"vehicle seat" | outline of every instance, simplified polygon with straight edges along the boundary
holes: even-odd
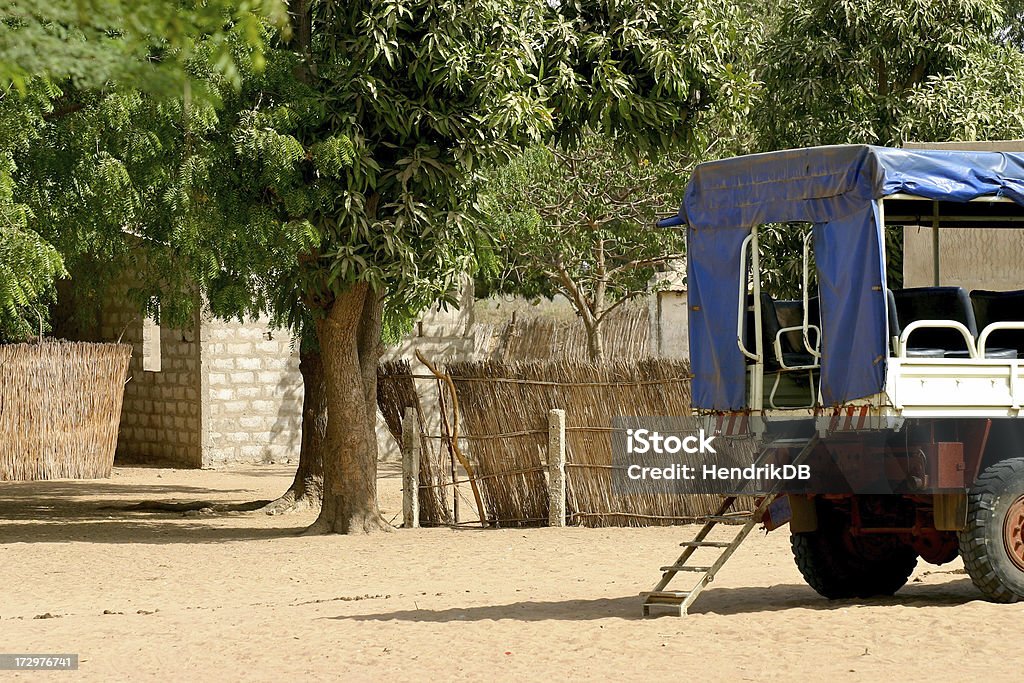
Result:
[[[887,295],[888,313],[890,333],[890,353],[894,353],[892,346],[892,337],[898,337],[902,334],[902,330],[893,291],[887,288]],[[943,358],[946,352],[941,348],[915,347],[908,347],[906,354],[908,357],[925,358]],[[912,338],[915,342],[920,341],[916,335]]]
[[[803,300],[778,300],[774,302],[779,325],[783,328],[802,327],[803,323]],[[798,330],[793,330],[784,334],[783,350],[798,353],[807,353],[804,343],[802,331]],[[809,297],[808,302],[808,325],[820,329],[820,317],[818,297]],[[812,329],[809,340],[812,344],[816,343],[816,334]]]
[[[782,360],[776,357],[774,347],[776,336],[783,327],[802,325],[803,317],[802,301],[782,300],[775,302],[769,294],[761,292],[762,325],[762,341],[765,351],[766,369],[777,369],[781,367],[779,359],[789,367],[815,365],[817,360],[803,348],[802,335],[796,332],[800,345],[795,344],[790,334],[784,334],[781,339]],[[795,319],[798,314],[799,320]]]
[[[962,323],[976,340],[978,333],[973,307],[966,291],[961,287],[919,287],[900,290],[893,293],[899,328],[919,320],[951,320]],[[957,330],[938,328],[926,328],[915,332],[912,338],[919,348],[942,349],[945,358],[968,358],[969,354],[963,337]],[[986,351],[986,358],[1016,358],[1017,349],[991,348]],[[907,356],[912,355],[909,348]]]
[[[993,322],[1024,321],[1024,290],[1007,291],[973,290],[970,295],[979,331],[983,332],[986,327]],[[1018,355],[1024,355],[1024,330],[1001,330],[992,333],[987,340],[993,345],[1015,350]]]

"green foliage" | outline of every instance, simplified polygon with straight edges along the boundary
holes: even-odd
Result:
[[[493,293],[516,294],[529,298],[565,296],[587,323],[600,321],[617,305],[646,291],[656,266],[683,251],[683,231],[655,229],[653,225],[659,213],[678,202],[688,176],[687,159],[679,152],[655,159],[632,156],[618,138],[588,134],[577,149],[569,150],[536,146],[490,174],[483,201],[491,241],[481,246],[483,267],[478,278],[477,296],[488,296]]]
[[[285,26],[285,4],[280,0],[205,0],[201,2],[167,2],[163,0],[6,0],[0,3],[0,88],[12,85],[24,96],[32,87],[32,81],[39,78],[68,83],[79,89],[102,90],[116,84],[158,94],[182,93],[189,81],[185,65],[194,56],[197,42],[202,41],[210,62],[219,73],[238,83],[239,76],[232,52],[233,45],[225,26],[230,26],[257,48],[256,59],[261,60],[259,39],[264,19]]]
[[[503,163],[524,147],[547,141],[572,149],[592,127],[617,134],[616,144],[631,154],[691,141],[697,113],[711,106],[716,95],[744,80],[720,67],[731,40],[736,11],[729,3],[611,1],[552,4],[490,0],[402,0],[386,3],[366,0],[343,5],[314,2],[310,18],[310,40],[286,45],[303,60],[297,65],[281,50],[268,54],[267,76],[243,87],[238,116],[224,114],[218,134],[235,140],[235,162],[255,170],[237,185],[283,221],[306,221],[315,235],[310,249],[298,251],[293,270],[277,265],[277,319],[293,326],[329,309],[335,297],[356,282],[367,282],[384,295],[385,331],[392,336],[405,329],[422,309],[438,300],[453,305],[459,279],[485,251],[477,193],[484,180],[482,170]],[[292,79],[271,77],[279,58]],[[617,284],[609,296],[620,296]]]
[[[1020,0],[1004,0],[1003,5],[1004,14],[1003,23],[1000,32],[1003,42],[1016,46],[1017,48],[1024,49],[1024,3]]]
[[[746,3],[720,0],[639,2],[634,0],[547,3],[551,10],[543,41],[541,84],[548,92],[550,105],[555,113],[556,141],[566,148],[577,147],[588,131],[616,132],[621,143],[643,151],[664,149],[701,141],[698,114],[712,110],[743,109],[750,97],[751,78],[736,66],[743,53],[753,45]]]
[[[1013,46],[989,45],[973,54],[968,64],[948,73],[932,76],[918,89],[908,94],[900,136],[905,140],[986,140],[1017,139],[1024,136],[1024,94],[1021,90],[1021,84],[1024,80],[1024,52]]]
[[[112,274],[128,267],[140,276],[131,296],[172,324],[190,319],[196,291],[202,291],[215,315],[243,317],[269,310],[277,322],[300,333],[355,282],[368,282],[384,296],[386,330],[400,331],[425,307],[438,300],[451,302],[461,274],[471,269],[483,238],[477,195],[485,169],[503,163],[525,147],[550,141],[567,149],[577,148],[589,129],[611,134],[632,159],[669,145],[692,144],[699,114],[728,102],[749,83],[729,66],[739,12],[730,2],[611,0],[541,3],[524,0],[364,0],[344,4],[315,1],[294,6],[289,28],[253,23],[256,13],[278,17],[281,3],[210,0],[185,10],[161,2],[132,3],[131,22],[118,20],[122,3],[51,1],[41,4],[7,3],[0,43],[0,77],[12,85],[0,101],[12,109],[2,120],[19,133],[8,149],[16,198],[33,213],[33,229],[56,246],[84,289],[100,292]]]
[[[760,15],[765,27],[751,67],[763,87],[749,118],[755,133],[728,151],[734,153],[826,144],[866,143],[898,146],[904,141],[986,140],[1024,138],[1024,60],[1019,19],[1023,5],[1015,0],[1004,2],[996,0],[912,0],[896,3],[885,0],[776,0]],[[799,261],[798,241],[787,231],[776,227],[765,231],[762,249],[771,278],[782,291],[793,292]],[[890,286],[898,286],[902,277],[902,230],[893,227],[886,234]]]
[[[38,328],[38,316],[51,296],[52,277],[66,275],[61,260],[74,272],[77,291],[87,298],[100,290],[119,269],[144,267],[139,287],[133,293],[140,305],[178,321],[190,318],[195,276],[165,249],[199,211],[190,196],[202,193],[204,163],[189,146],[190,129],[209,129],[216,119],[212,105],[239,80],[242,70],[254,71],[262,60],[264,30],[256,11],[279,21],[283,5],[277,0],[231,3],[217,1],[189,4],[155,2],[63,1],[0,3],[0,123],[6,134],[0,141],[0,223],[3,227],[5,256],[19,250],[3,286],[8,297],[0,305],[0,338],[17,339]],[[162,246],[139,262],[139,245]],[[17,291],[18,306],[5,305]]]
[[[54,292],[53,285],[54,279],[65,274],[62,259],[55,249],[30,230],[0,226],[0,339],[23,339],[48,329],[46,305],[53,299]]]
[[[1008,134],[1019,137],[1024,131],[1019,124],[1024,105],[1019,89],[1005,85],[1018,82],[1024,71],[1019,47],[1002,39],[1007,34],[1003,4],[995,0],[911,0],[897,4],[886,0],[827,2],[820,0],[783,0],[771,22],[773,27],[758,58],[758,71],[764,87],[754,118],[760,133],[758,146],[765,149],[822,144],[861,143],[897,145],[904,139],[968,139]]]

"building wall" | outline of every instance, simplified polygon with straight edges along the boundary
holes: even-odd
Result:
[[[942,228],[939,232],[940,284],[975,289],[1011,290],[1024,288],[1024,271],[1019,264],[1024,263],[1024,230],[975,228],[971,229]],[[904,229],[904,287],[929,286],[934,285],[932,231],[930,227],[914,227]],[[1024,141],[1004,141],[953,143],[905,143],[905,148],[912,149],[926,148],[935,149],[1009,152],[1024,152]]]
[[[1024,263],[1024,230],[1004,229],[972,229],[942,228],[939,233],[940,285],[961,286],[968,290],[975,289],[1012,290],[1024,288],[1024,271],[1020,264]],[[904,229],[904,287],[930,286],[934,284],[932,229],[909,227]]]
[[[649,353],[655,357],[678,358],[689,358],[688,325],[688,301],[686,289],[656,291],[650,297],[650,320],[651,332],[649,338]]]
[[[202,384],[202,409],[204,432],[202,465],[207,467],[233,463],[297,462],[301,441],[302,382],[298,367],[298,351],[292,349],[290,335],[284,331],[268,329],[267,320],[243,323],[211,320],[203,323],[201,330]]]
[[[118,464],[141,464],[180,467],[198,467],[202,465],[202,425],[200,403],[200,348],[195,330],[175,330],[160,326],[158,331],[160,342],[160,371],[143,370],[143,318],[134,308],[126,304],[122,298],[113,297],[103,306],[98,327],[103,342],[121,339],[133,347],[122,410],[116,457]]]
[[[689,358],[688,319],[688,300],[686,284],[686,263],[684,259],[669,261],[665,271],[656,273],[649,284],[652,291],[648,296],[648,304],[650,332],[648,339],[648,353],[655,357],[680,358]]]

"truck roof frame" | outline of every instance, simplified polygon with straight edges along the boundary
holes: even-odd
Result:
[[[686,224],[688,241],[687,278],[690,308],[690,350],[694,374],[693,405],[699,409],[733,411],[747,407],[745,357],[734,342],[738,315],[740,251],[745,238],[765,223],[808,222],[814,225],[814,247],[821,295],[822,325],[821,403],[829,407],[876,394],[885,386],[888,331],[883,225],[914,224],[936,228],[951,227],[1021,227],[1024,222],[1024,153],[1012,152],[916,149],[912,150],[860,145],[840,145],[764,153],[705,163],[695,168],[677,216],[658,222],[663,227]]]

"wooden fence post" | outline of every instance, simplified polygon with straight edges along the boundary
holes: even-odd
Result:
[[[560,409],[551,409],[549,413],[548,460],[549,480],[548,484],[549,498],[549,526],[556,527],[564,527],[566,523],[566,483],[565,474],[566,452],[565,438],[566,432],[565,411]]]
[[[419,515],[419,470],[421,446],[418,422],[415,408],[407,406],[402,424],[402,477],[403,499],[403,528],[416,528],[420,526]]]

